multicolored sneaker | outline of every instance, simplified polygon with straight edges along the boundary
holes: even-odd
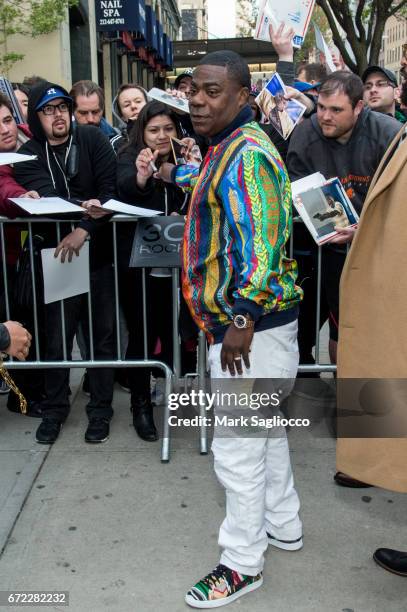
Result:
[[[192,607],[199,608],[214,608],[226,605],[234,601],[241,596],[253,591],[261,586],[263,582],[262,572],[254,576],[243,575],[229,568],[224,565],[220,564],[209,574],[194,585],[188,592],[185,597],[186,603]]]

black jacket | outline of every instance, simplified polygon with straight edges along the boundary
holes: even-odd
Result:
[[[290,142],[287,159],[287,166],[290,178],[293,181],[319,171],[327,178],[339,177],[344,188],[358,213],[360,213],[374,174],[388,146],[400,129],[400,125],[398,121],[381,113],[374,112],[365,107],[361,112],[349,141],[345,144],[341,144],[335,139],[325,137],[320,128],[316,114],[305,120],[293,131]]]
[[[32,155],[37,155],[38,159],[14,165],[16,180],[28,190],[36,190],[42,197],[57,196],[76,202],[94,198],[98,199],[103,203],[116,196],[115,190],[116,174],[116,160],[114,152],[107,137],[93,126],[71,126],[69,139],[70,147],[65,167],[59,163],[52,148],[47,142],[35,108],[47,89],[56,85],[47,83],[32,89],[30,95],[28,109],[28,123],[34,137],[20,148],[19,152]],[[111,261],[111,228],[106,218],[98,221],[82,218],[77,225],[91,234],[91,262],[93,268]],[[54,233],[52,237],[48,227],[46,234],[48,243],[53,247],[56,239]],[[62,236],[70,232],[70,227],[65,227]]]

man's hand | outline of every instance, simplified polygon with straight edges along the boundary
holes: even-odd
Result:
[[[160,167],[159,171],[153,175],[155,178],[163,180],[164,182],[171,183],[171,174],[174,167],[176,167],[175,165],[167,162],[164,162]]]
[[[153,153],[150,148],[146,148],[141,150],[135,162],[137,173],[136,180],[138,186],[143,190],[146,185],[147,181],[153,176],[154,170],[152,164],[155,165],[157,159],[159,154],[159,150],[157,150]]]
[[[93,219],[98,219],[112,214],[112,212],[103,208],[100,201],[97,199],[90,199],[90,200],[82,202],[81,207],[87,210],[87,215]]]
[[[73,257],[74,252],[79,257],[79,252],[83,245],[88,235],[88,232],[82,228],[77,228],[66,236],[60,243],[55,250],[54,257],[57,258],[61,252],[61,263],[65,263],[66,256],[68,253],[68,261],[71,262]]]
[[[293,40],[295,33],[293,27],[285,31],[285,24],[286,23],[282,22],[276,31],[270,23],[269,30],[270,38],[272,43],[275,50],[278,55],[280,61],[288,61],[292,62],[294,57]]]
[[[21,196],[19,196],[23,198],[40,199],[40,196],[37,191],[33,190],[32,190],[25,193]]]
[[[166,91],[167,94],[171,95],[175,98],[182,99],[187,99],[186,93],[178,90],[167,88]]]
[[[221,365],[224,372],[228,368],[231,375],[235,376],[236,371],[239,375],[243,375],[242,360],[248,370],[250,367],[249,354],[254,332],[254,328],[237,329],[232,322],[227,330],[222,344],[221,357]]]
[[[308,113],[314,112],[315,106],[314,102],[307,96],[293,87],[289,86],[286,86],[286,95],[284,96],[286,100],[294,99],[300,102],[306,106]]]
[[[10,336],[10,345],[3,351],[11,356],[23,361],[27,358],[32,339],[31,335],[19,322],[11,321],[4,322],[4,324],[8,331]]]
[[[344,228],[336,227],[335,225],[335,229],[338,233],[338,235],[333,237],[332,239],[327,242],[330,244],[344,244],[352,242],[353,239],[357,230],[357,226]]]

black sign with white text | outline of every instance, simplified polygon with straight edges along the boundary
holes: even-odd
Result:
[[[181,259],[183,236],[185,222],[184,216],[159,216],[148,218],[145,217],[140,219],[137,224],[132,250],[129,267],[181,267]]]
[[[95,0],[96,26],[96,31],[138,31],[143,34],[145,30],[145,4],[144,0]]]

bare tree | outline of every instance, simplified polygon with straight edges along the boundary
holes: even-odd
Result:
[[[386,22],[393,14],[405,20],[407,13],[407,0],[346,0],[316,0],[326,15],[332,34],[333,41],[339,50],[347,66],[354,72],[361,75],[368,66],[378,64],[383,35]],[[347,39],[354,57],[349,52],[349,47],[344,43]]]
[[[238,20],[237,29],[237,37],[251,37],[255,28],[258,11],[257,4],[256,0],[237,0],[236,5],[236,12]]]

